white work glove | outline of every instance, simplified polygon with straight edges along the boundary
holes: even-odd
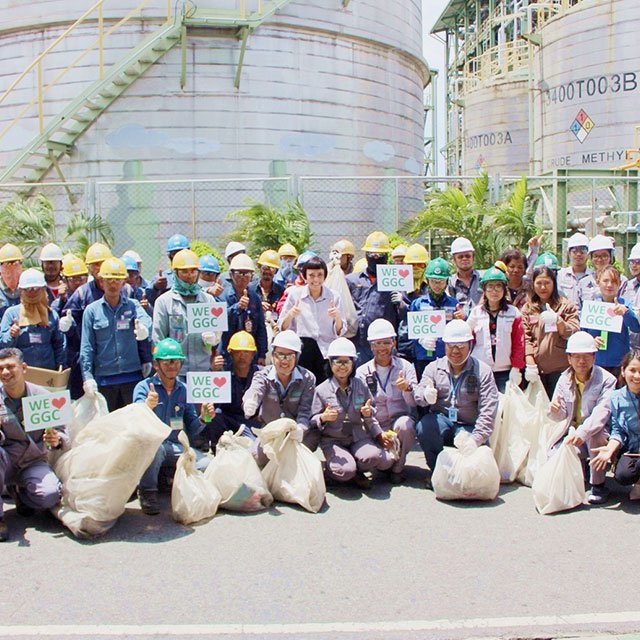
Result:
[[[255,399],[251,399],[243,402],[243,407],[245,418],[249,419],[256,415],[258,411],[258,404]]]
[[[534,383],[539,381],[540,377],[537,365],[533,364],[534,365],[526,365],[525,370],[525,380],[530,383]]]
[[[522,383],[522,373],[518,368],[512,367],[509,374],[509,380],[513,385],[518,386]]]
[[[65,333],[69,331],[73,325],[74,320],[73,319],[71,310],[67,310],[64,316],[60,318],[59,323],[59,328],[61,332]]]
[[[141,368],[142,372],[143,378],[145,378],[149,377],[153,370],[152,363],[143,363]]]
[[[295,429],[292,430],[289,434],[290,439],[295,441],[298,442],[302,443],[303,439],[304,432],[303,428],[299,425],[296,425]]]
[[[465,456],[471,455],[475,452],[478,447],[476,440],[470,436],[464,440],[459,449],[461,453]]]
[[[403,301],[403,296],[402,292],[398,291],[393,291],[390,296],[392,303],[398,305],[402,303]]]
[[[95,398],[96,394],[98,390],[97,383],[92,379],[86,379],[83,384],[83,389],[84,393],[87,397],[91,399]]]
[[[141,341],[146,340],[149,336],[149,331],[146,326],[142,324],[139,320],[135,320],[134,325],[134,334],[137,341]]]
[[[438,395],[436,389],[433,384],[432,379],[428,378],[425,384],[424,395],[424,399],[427,404],[431,405],[436,403]]]
[[[201,335],[202,340],[205,345],[212,347],[216,347],[220,343],[221,337],[221,332],[210,331],[204,332]]]
[[[539,319],[539,323],[540,322],[546,325],[551,324],[557,324],[558,314],[551,310],[546,310],[540,313]]]
[[[418,341],[420,345],[427,351],[435,351],[437,343],[437,338],[431,337],[426,338],[420,338]]]

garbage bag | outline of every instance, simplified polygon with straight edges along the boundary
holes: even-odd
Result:
[[[269,461],[261,471],[269,490],[275,499],[285,502],[298,504],[310,512],[317,513],[324,504],[326,489],[321,462],[305,445],[291,438],[289,434],[297,428],[296,422],[288,418],[280,418],[255,431]]]
[[[339,261],[330,266],[324,285],[336,292],[340,297],[344,316],[342,319],[347,325],[346,337],[353,337],[357,334],[358,326],[357,312],[348,286],[344,272],[342,271]]]
[[[471,436],[465,431],[461,431],[456,436],[454,443],[455,447],[445,447],[438,457],[432,477],[432,483],[436,497],[442,500],[494,500],[499,493],[500,481],[500,473],[492,451],[489,447],[483,445],[471,450],[464,448],[464,442]]]
[[[532,419],[534,408],[529,402],[520,388],[509,381],[500,404],[498,415],[490,440],[490,445],[497,463],[502,483],[514,482],[520,469],[525,465],[531,445],[525,434],[528,424]]]
[[[252,443],[251,439],[228,431],[220,437],[216,447],[216,454],[204,473],[205,478],[215,486],[221,495],[220,508],[236,511],[251,512],[268,508],[273,501],[259,468],[250,450]]]
[[[538,471],[533,481],[532,490],[535,505],[540,514],[544,515],[571,509],[587,502],[581,461],[573,445],[568,445],[563,442],[556,451]],[[573,428],[568,433],[575,432]]]
[[[142,475],[152,461],[160,445],[172,431],[143,403],[134,403],[112,413],[92,419],[78,434],[73,447],[62,455],[55,466],[55,471],[62,483],[62,500],[60,506],[53,513],[78,537],[90,537],[103,534],[111,528],[123,512]]]
[[[174,520],[186,525],[198,522],[214,516],[221,500],[221,495],[215,486],[210,482],[206,480],[203,473],[196,469],[196,455],[190,446],[188,438],[184,431],[179,431],[178,436],[179,443],[184,447],[184,451],[179,457],[176,463],[176,469],[172,486],[171,501],[172,513]]]
[[[525,421],[523,430],[524,438],[529,447],[527,459],[518,472],[517,481],[527,486],[531,486],[537,472],[546,462],[548,458],[549,442],[549,434],[556,428],[556,423],[547,416],[547,412],[550,402],[542,383],[539,381],[529,385],[523,396],[528,402],[527,411],[531,411],[529,418]]]
[[[74,402],[72,406],[74,418],[72,423],[68,429],[71,445],[73,445],[77,436],[91,420],[97,417],[108,415],[109,411],[106,399],[102,394],[96,392],[95,397],[91,398],[86,395],[84,395]]]

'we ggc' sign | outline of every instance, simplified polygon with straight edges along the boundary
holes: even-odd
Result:
[[[613,303],[608,303],[597,301],[585,301],[583,305],[580,317],[580,328],[591,329],[617,333],[622,331],[623,316],[615,314],[614,308],[617,306]]]
[[[68,424],[72,421],[73,417],[69,390],[53,394],[42,394],[23,397],[22,402],[25,431],[35,431]]]
[[[187,372],[187,402],[196,403],[231,403],[231,372]]]
[[[217,302],[215,303],[199,303],[187,304],[187,329],[188,333],[198,334],[211,331],[227,331],[228,327],[227,308],[226,302]]]
[[[376,286],[378,291],[413,291],[413,269],[412,265],[377,265],[377,270],[376,274],[377,282]]]
[[[443,336],[446,323],[446,310],[428,310],[426,311],[420,311],[408,312],[407,316],[408,322],[408,336],[410,339],[431,338],[437,338]]]

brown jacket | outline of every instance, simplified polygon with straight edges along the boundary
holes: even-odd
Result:
[[[566,325],[564,333],[556,332],[548,333],[544,332],[544,324],[539,321],[540,310],[529,302],[522,309],[525,338],[525,357],[533,356],[540,372],[546,374],[564,370],[569,366],[566,351],[568,337],[579,330],[579,315],[576,306],[565,298],[561,298],[557,307],[553,309],[564,321]]]

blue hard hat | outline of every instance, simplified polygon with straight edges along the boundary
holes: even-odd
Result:
[[[136,260],[132,257],[127,255],[123,255],[121,259],[124,263],[127,271],[134,271],[139,272],[139,268]]]
[[[199,270],[218,274],[221,272],[218,260],[214,256],[207,254],[200,257],[199,262]]]
[[[299,256],[295,266],[298,271],[312,258],[317,257],[316,253],[312,251],[305,251]]]
[[[171,253],[177,251],[190,248],[190,244],[188,239],[183,235],[179,234],[175,234],[168,239],[167,244],[167,253]]]

